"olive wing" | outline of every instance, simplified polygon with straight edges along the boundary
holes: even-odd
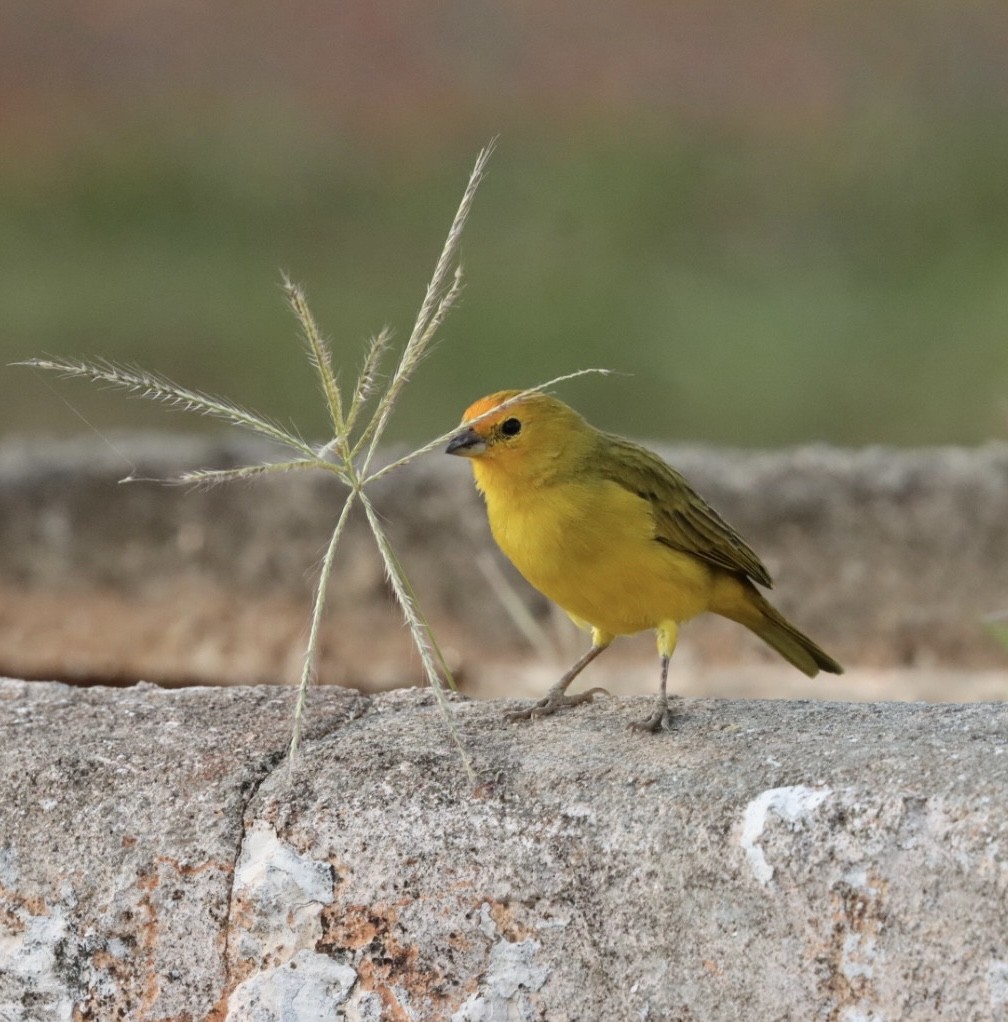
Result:
[[[616,436],[604,435],[595,464],[603,476],[650,503],[654,520],[656,540],[678,550],[695,555],[723,569],[743,574],[765,587],[773,587],[770,574],[753,550],[689,484],[684,477],[651,451]]]

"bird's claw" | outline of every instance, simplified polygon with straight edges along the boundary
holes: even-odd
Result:
[[[632,730],[654,733],[661,731],[669,732],[673,731],[673,719],[674,715],[667,699],[659,699],[651,715],[647,719],[631,722],[630,726]]]
[[[509,711],[505,713],[504,718],[507,722],[515,722],[521,720],[532,720],[552,715],[559,710],[579,705],[586,702],[591,702],[596,694],[601,693],[611,697],[610,693],[605,688],[595,687],[584,692],[569,696],[562,692],[551,692],[528,708],[521,710]]]

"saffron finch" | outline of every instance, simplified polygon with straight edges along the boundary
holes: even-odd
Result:
[[[651,451],[620,437],[597,430],[572,408],[550,395],[506,390],[483,397],[466,410],[459,431],[450,440],[445,452],[470,459],[477,487],[484,497],[492,534],[503,552],[531,585],[560,606],[579,627],[591,629],[592,646],[539,701],[528,709],[509,714],[509,719],[534,718],[590,700],[599,689],[568,696],[567,686],[618,636],[655,628],[660,659],[660,686],[652,715],[632,726],[644,730],[670,729],[672,716],[666,689],[668,668],[680,624],[706,611],[718,614],[746,626],[804,674],[843,673],[840,665],[786,619],[761,594],[754,583],[768,588],[773,584],[768,571],[745,541],[694,491],[684,477]]]

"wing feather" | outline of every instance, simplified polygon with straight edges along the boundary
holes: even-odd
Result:
[[[770,574],[753,550],[689,484],[683,476],[650,451],[614,435],[602,434],[595,463],[600,474],[647,501],[651,507],[657,541],[677,550],[692,554],[726,570],[743,574],[765,587],[773,587]]]

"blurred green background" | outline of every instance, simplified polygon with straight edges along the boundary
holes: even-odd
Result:
[[[64,434],[92,427],[157,426],[193,430],[201,421],[5,363],[43,353],[109,357],[141,364],[192,386],[220,392],[322,436],[326,421],[278,284],[281,269],[301,283],[349,376],[368,336],[389,323],[402,341],[409,330],[475,154],[495,134],[500,142],[462,245],[468,287],[437,348],[407,393],[389,435],[419,437],[444,431],[475,396],[589,366],[607,366],[628,375],[574,381],[561,392],[600,425],[640,436],[753,446],[817,440],[846,444],[972,442],[1008,435],[1008,10],[1004,2],[800,3],[796,0],[591,3],[333,3],[133,4],[91,2],[5,6],[0,17],[0,357],[0,425],[5,433]]]

